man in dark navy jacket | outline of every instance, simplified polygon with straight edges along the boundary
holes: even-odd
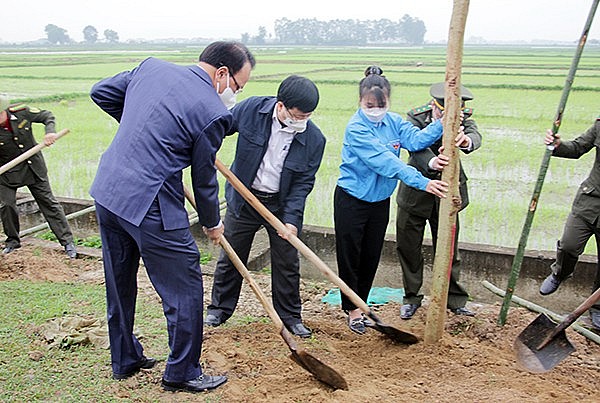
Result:
[[[231,170],[256,197],[296,235],[301,231],[306,198],[313,188],[316,173],[322,160],[326,140],[319,128],[309,119],[320,99],[316,85],[307,78],[293,75],[287,78],[280,84],[277,97],[252,97],[243,101],[233,109],[238,139],[235,158]],[[225,235],[243,262],[247,262],[253,239],[257,231],[264,225],[269,235],[271,251],[272,295],[274,308],[287,328],[294,334],[301,337],[311,337],[311,332],[302,322],[299,289],[300,272],[298,251],[255,211],[231,185],[226,184],[227,212],[225,218]],[[223,251],[215,269],[211,303],[208,308],[205,324],[216,327],[233,315],[240,293],[242,278]]]
[[[219,214],[218,185],[214,164],[217,152],[225,135],[233,133],[233,118],[228,109],[235,101],[235,95],[248,82],[255,59],[244,45],[233,42],[215,42],[204,49],[197,65],[180,66],[153,58],[147,59],[134,69],[101,81],[92,87],[91,96],[94,102],[120,123],[116,136],[102,157],[90,193],[95,200],[102,241],[107,297],[107,310],[113,377],[120,380],[130,377],[142,369],[152,368],[157,360],[144,356],[141,344],[133,333],[139,259],[143,259],[148,275],[161,298],[167,323],[170,352],[162,381],[164,390],[197,392],[215,388],[226,382],[227,377],[203,375],[199,362],[202,344],[203,286],[197,247],[189,229],[189,221],[184,205],[182,170],[190,166],[199,219],[210,239],[217,243],[224,230]]]

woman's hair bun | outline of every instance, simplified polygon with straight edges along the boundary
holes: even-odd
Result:
[[[373,65],[366,68],[365,72],[365,76],[374,75],[381,75],[383,74],[383,70],[378,66]]]

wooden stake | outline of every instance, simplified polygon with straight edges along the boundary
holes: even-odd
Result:
[[[469,0],[454,0],[453,11],[450,24],[447,52],[446,79],[444,103],[445,110],[443,144],[445,152],[450,158],[448,166],[443,170],[442,180],[449,183],[449,190],[447,198],[441,200],[439,215],[438,236],[434,260],[431,291],[431,300],[428,311],[424,339],[425,343],[430,344],[436,343],[441,339],[445,324],[449,282],[452,265],[456,228],[456,217],[461,204],[461,199],[459,191],[459,174],[460,166],[458,150],[454,143],[460,127],[461,97],[460,91],[464,33],[468,11]]]

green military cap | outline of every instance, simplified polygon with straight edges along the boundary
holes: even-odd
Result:
[[[0,93],[0,111],[6,110],[8,108],[9,104],[9,99],[8,95],[4,93]]]
[[[445,90],[445,82],[442,82],[434,84],[430,87],[430,95],[433,97],[437,104],[443,108],[444,104]],[[474,98],[472,93],[465,87],[461,84],[461,97],[463,102],[466,101],[471,100]]]

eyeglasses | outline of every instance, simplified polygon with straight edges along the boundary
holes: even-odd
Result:
[[[294,120],[300,121],[309,119],[311,117],[312,113],[313,112],[303,113],[301,117],[299,117],[291,113],[291,112],[288,108],[284,106],[289,116]]]
[[[243,87],[239,85],[233,74],[230,74],[230,76],[233,80],[237,88],[238,89],[234,92],[237,94],[242,92],[243,88]]]

